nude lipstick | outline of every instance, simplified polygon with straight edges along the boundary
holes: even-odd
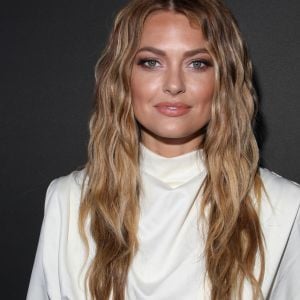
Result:
[[[178,117],[182,116],[186,114],[190,111],[191,107],[191,106],[185,104],[180,102],[160,102],[154,106],[158,112],[166,116],[171,117]]]

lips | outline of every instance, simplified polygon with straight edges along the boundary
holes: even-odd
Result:
[[[182,116],[186,114],[190,111],[191,107],[191,106],[188,105],[180,102],[163,102],[159,103],[154,106],[158,112],[166,116],[173,117],[177,117]]]

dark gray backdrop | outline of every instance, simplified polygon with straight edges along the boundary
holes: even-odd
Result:
[[[0,112],[1,143],[0,150],[2,163],[0,168],[1,206],[0,215],[2,264],[1,269],[2,297],[6,299],[24,299],[32,266],[42,219],[45,190],[51,179],[66,174],[85,163],[88,137],[87,124],[90,111],[93,85],[93,68],[107,37],[113,15],[125,1],[117,0],[107,2],[101,1],[36,1],[20,1],[1,7],[0,31],[1,91]],[[260,136],[262,143],[262,157],[265,166],[290,179],[300,182],[300,164],[298,158],[300,135],[299,117],[300,109],[300,89],[299,85],[300,71],[299,57],[300,47],[299,42],[300,28],[299,24],[300,6],[298,0],[281,1],[255,0],[250,1],[226,0],[236,15],[249,46],[255,69],[256,85],[261,99]]]

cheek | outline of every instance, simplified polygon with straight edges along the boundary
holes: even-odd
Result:
[[[159,88],[160,84],[158,78],[154,78],[144,73],[140,75],[140,72],[135,72],[135,70],[132,74],[131,81],[131,91],[133,104],[133,108],[141,106],[154,100],[155,102],[155,97]]]
[[[139,121],[139,116],[142,115],[146,107],[146,105],[145,105],[148,101],[149,96],[149,92],[147,92],[148,86],[147,88],[147,83],[142,77],[134,76],[131,80],[131,87],[132,103],[133,111],[135,116]]]
[[[214,85],[215,87],[213,74],[211,71],[211,74],[206,74],[209,76],[202,78],[198,81],[194,81],[190,82],[190,86],[189,87],[192,94],[201,102],[201,101],[205,102],[210,101],[211,103],[214,93]]]
[[[199,116],[199,120],[198,117],[196,122],[200,122],[202,126],[203,121],[205,123],[209,121],[211,117],[211,110],[214,94],[214,89],[215,85],[213,80],[204,80],[199,84],[193,84],[190,88],[190,90],[192,94],[192,98],[195,99],[195,114]]]

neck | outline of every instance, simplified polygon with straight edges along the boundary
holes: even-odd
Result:
[[[143,145],[153,152],[161,156],[168,157],[174,157],[182,155],[191,152],[200,148],[201,143],[203,139],[203,135],[199,135],[199,133],[189,137],[179,138],[166,138],[154,136],[146,132],[143,132],[141,141]]]

